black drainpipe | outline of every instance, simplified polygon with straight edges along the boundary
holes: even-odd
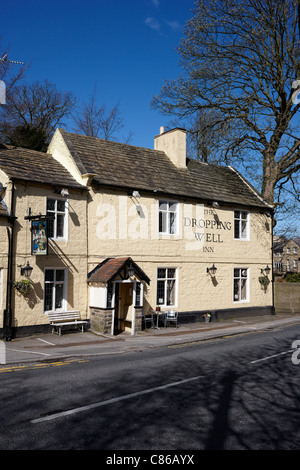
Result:
[[[8,256],[7,279],[6,306],[6,309],[4,310],[3,325],[3,339],[6,341],[11,341],[12,337],[12,322],[13,318],[12,303],[13,272],[13,259],[14,237],[14,229],[16,217],[15,216],[15,199],[14,195],[15,191],[14,181],[12,181],[11,205],[11,209],[9,219],[9,224],[11,228],[7,227],[8,241]]]

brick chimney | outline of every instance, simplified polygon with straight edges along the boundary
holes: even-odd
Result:
[[[154,138],[154,149],[157,150],[164,151],[170,160],[179,168],[186,168],[186,130],[179,128],[175,128],[171,130],[164,132],[164,127],[160,127],[160,134]]]

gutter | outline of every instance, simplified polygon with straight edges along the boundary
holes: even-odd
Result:
[[[6,307],[4,311],[3,320],[3,339],[6,341],[11,341],[12,337],[12,322],[13,318],[12,303],[13,272],[13,257],[14,237],[15,219],[16,221],[15,212],[15,189],[14,182],[12,179],[11,205],[11,209],[9,217],[10,230],[7,226],[8,242],[8,256],[7,275],[6,298]]]

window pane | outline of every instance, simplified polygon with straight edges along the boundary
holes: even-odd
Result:
[[[64,235],[64,215],[57,214],[57,231],[56,236],[59,237],[63,237]]]
[[[169,203],[169,210],[173,212],[176,212],[177,210],[177,203]]]
[[[165,281],[158,281],[157,284],[157,305],[162,305],[166,302],[164,300],[165,298],[165,292],[164,294],[165,286]]]
[[[167,283],[167,305],[175,305],[175,280],[168,280]]]
[[[56,281],[64,281],[64,270],[56,270]]]
[[[163,210],[166,211],[168,208],[168,203],[165,201],[159,201],[159,210]]]
[[[49,210],[54,211],[55,209],[55,200],[53,199],[48,199],[47,202],[47,210]]]
[[[160,268],[158,270],[158,278],[165,278],[166,276],[166,269]]]
[[[241,299],[239,300],[246,300],[247,296],[247,279],[241,279]]]
[[[240,283],[239,279],[234,279],[234,301],[238,301],[239,299],[239,281]]]
[[[55,289],[55,309],[61,309],[63,304],[63,289],[64,285],[62,284],[56,284]]]
[[[65,210],[65,201],[63,201],[57,200],[57,211],[64,212]]]
[[[235,220],[234,223],[234,237],[236,238],[240,238],[240,224],[239,220]]]
[[[170,228],[169,233],[171,234],[175,234],[176,232],[176,213],[172,213],[168,214],[170,215]]]
[[[175,274],[176,270],[172,268],[168,269],[168,278],[170,279],[175,278]]]
[[[45,284],[44,295],[44,310],[47,311],[52,310],[53,300],[53,283],[47,283]]]
[[[52,270],[46,270],[45,273],[45,281],[54,281],[54,270],[50,269]]]
[[[234,276],[235,278],[239,277],[240,269],[234,269]]]
[[[243,220],[247,220],[247,212],[243,212],[245,211],[241,212],[241,217]]]
[[[48,237],[52,238],[53,236],[54,238],[54,220],[49,220],[48,218]],[[52,213],[47,212],[47,215],[52,215]]]
[[[243,220],[242,219],[241,226],[241,238],[246,238],[247,236],[247,222]]]
[[[167,213],[165,212],[160,212],[159,215],[159,232],[161,233],[165,233],[167,230]]]

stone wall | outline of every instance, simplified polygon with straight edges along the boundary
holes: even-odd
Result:
[[[296,283],[283,283],[277,282],[279,283],[274,283],[274,293],[275,313],[278,314],[283,313],[300,314],[300,284]]]
[[[111,334],[113,311],[112,309],[105,309],[94,307],[90,308],[90,328],[93,332],[107,335],[111,335]]]

